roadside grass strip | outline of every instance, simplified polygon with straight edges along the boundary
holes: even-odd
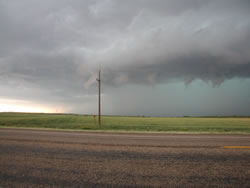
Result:
[[[138,132],[144,132],[179,133],[215,134],[250,134],[250,117],[155,117],[133,116],[102,116],[102,126],[99,127],[94,115],[65,114],[54,114],[32,113],[0,113],[0,127],[27,128],[41,128],[50,129],[73,130],[100,131],[105,131]]]

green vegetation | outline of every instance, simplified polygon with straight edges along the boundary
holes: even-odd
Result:
[[[102,116],[102,127],[98,129],[98,117],[94,120],[93,116],[84,115],[64,114],[46,114],[24,113],[0,113],[0,127],[18,127],[41,128],[67,129],[82,130],[101,130],[116,131],[155,132],[176,132],[199,133],[250,133],[250,118],[248,117],[244,118],[240,117],[180,117],[175,118],[169,117],[136,117],[114,116]]]

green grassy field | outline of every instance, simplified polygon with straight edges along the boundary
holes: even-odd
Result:
[[[97,122],[97,116],[95,121],[93,117],[85,115],[61,114],[44,114],[22,113],[0,113],[0,127],[17,127],[40,128],[66,129],[81,130],[92,130],[123,131],[146,132],[172,132],[201,133],[246,133],[250,134],[250,117],[243,118],[237,117],[227,117],[225,118],[221,117],[217,118],[185,117],[171,118],[173,117],[137,117],[103,116],[102,119],[102,126],[103,127],[99,128]]]

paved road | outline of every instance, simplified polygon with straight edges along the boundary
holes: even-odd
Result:
[[[129,134],[56,131],[21,129],[2,129],[0,131],[0,187],[219,187],[250,187],[250,148],[225,148],[225,146],[250,146],[250,135],[210,135],[146,134]]]

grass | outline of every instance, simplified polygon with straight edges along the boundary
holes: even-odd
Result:
[[[96,116],[96,122],[92,116],[85,115],[63,114],[50,114],[28,113],[0,113],[0,127],[15,127],[38,128],[68,129],[79,130],[90,130],[113,131],[122,131],[145,132],[171,132],[184,133],[182,132],[191,133],[246,133],[250,134],[250,117],[180,117],[175,118],[171,117],[137,117],[115,116],[102,116],[102,127],[98,129],[97,118]]]

